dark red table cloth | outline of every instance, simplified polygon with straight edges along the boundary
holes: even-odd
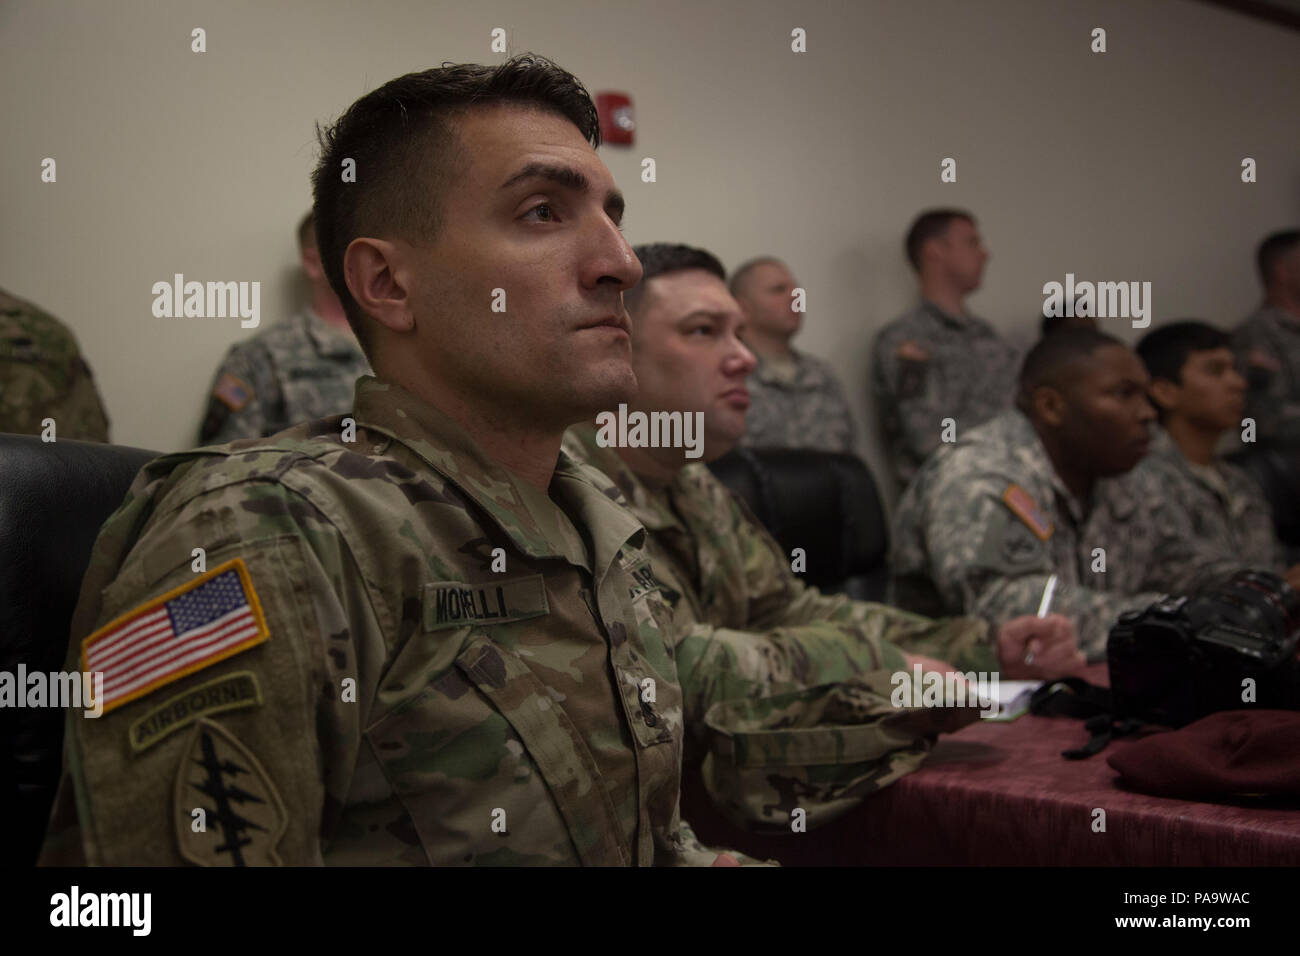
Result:
[[[1026,715],[1012,722],[981,721],[941,739],[925,764],[832,825],[809,833],[762,837],[736,830],[707,808],[694,787],[684,798],[684,813],[709,844],[731,846],[791,865],[844,864],[911,865],[1070,865],[1079,866],[1196,865],[1240,866],[1300,864],[1300,799],[1246,798],[1208,802],[1155,797],[1123,789],[1105,756],[1133,742],[1123,738],[1111,742],[1107,751],[1083,760],[1064,760],[1060,751],[1082,746],[1089,736],[1081,720]],[[1106,684],[1106,665],[1098,664],[1083,675],[1093,683]]]

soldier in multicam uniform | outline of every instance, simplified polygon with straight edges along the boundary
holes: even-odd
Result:
[[[1261,489],[1247,473],[1214,454],[1222,434],[1240,427],[1245,406],[1246,381],[1236,368],[1228,334],[1200,321],[1183,321],[1165,325],[1146,334],[1136,347],[1151,379],[1150,397],[1158,412],[1162,427],[1155,431],[1151,452],[1137,468],[1151,471],[1169,507],[1176,509],[1198,541],[1245,566],[1283,572],[1284,554],[1275,532],[1271,509]],[[1300,565],[1286,572],[1293,585],[1300,585]]]
[[[812,449],[833,452],[854,452],[855,427],[851,411],[835,373],[827,362],[794,349],[790,342],[800,329],[803,313],[794,311],[792,294],[797,285],[787,266],[775,258],[763,257],[741,265],[731,280],[731,293],[746,314],[748,328],[746,342],[759,363],[749,379],[751,403],[741,444],[751,447]]]
[[[100,719],[68,718],[64,773],[42,859],[96,863],[734,864],[698,844],[678,812],[683,717],[664,604],[644,585],[643,531],[601,476],[559,453],[564,427],[630,395],[636,388],[620,291],[638,281],[641,268],[617,229],[623,202],[593,148],[600,140],[595,108],[578,80],[542,58],[518,57],[496,67],[462,65],[400,77],[358,100],[323,138],[314,201],[324,262],[380,376],[358,382],[352,424],[334,416],[277,435],[167,456],[146,467],[100,535],[74,618],[70,665],[103,674]],[[449,135],[431,117],[452,124],[461,172],[440,187]],[[491,289],[510,289],[510,312],[491,312]],[[357,158],[357,182],[338,180],[343,157]],[[438,209],[437,232],[406,218]]]
[[[823,595],[800,582],[776,543],[739,500],[700,463],[687,463],[682,448],[602,447],[596,428],[586,424],[569,430],[564,449],[610,475],[630,502],[633,515],[646,527],[656,583],[673,612],[675,649],[691,741],[745,739],[748,751],[780,745],[747,720],[782,708],[809,746],[817,729],[826,752],[870,754],[871,766],[801,767],[787,757],[781,774],[768,767],[743,783],[706,777],[716,801],[749,822],[773,822],[795,795],[813,819],[821,820],[915,768],[927,752],[934,728],[890,706],[890,675],[918,659],[929,669],[952,669],[923,655],[946,658],[963,671],[998,671],[1000,651],[1010,664],[1002,676],[1064,673],[1082,664],[1065,619],[1024,619],[1006,627],[997,643],[985,622],[971,618],[933,620],[882,605]],[[744,317],[723,282],[723,267],[707,252],[686,246],[656,244],[635,247],[647,279],[625,297],[634,326],[633,365],[639,385],[633,411],[703,412],[705,461],[729,452],[744,430],[747,399],[745,380],[755,361],[736,336]],[[1026,644],[1032,638],[1040,656],[1038,671],[1022,665]],[[828,695],[858,708],[825,705]],[[907,659],[900,647],[919,656]]]
[[[215,376],[199,438],[200,444],[219,444],[242,438],[269,436],[299,423],[346,412],[350,409],[356,380],[372,371],[349,326],[344,309],[325,274],[316,240],[314,218],[310,212],[299,225],[298,238],[303,270],[311,285],[311,303],[294,315],[231,347]]]
[[[1019,353],[985,321],[968,314],[963,300],[979,288],[987,255],[971,215],[957,210],[935,210],[921,214],[911,226],[905,244],[907,256],[920,281],[922,303],[879,331],[872,346],[872,388],[891,462],[900,487],[910,481],[923,461],[940,445],[944,419],[952,418],[960,432],[985,422],[1011,405]]]
[[[1019,405],[940,448],[922,468],[897,505],[892,536],[890,597],[900,605],[922,614],[974,614],[997,622],[1036,610],[1050,575],[1058,575],[1054,609],[1074,619],[1081,646],[1092,660],[1104,658],[1108,630],[1122,611],[1143,608],[1166,593],[1187,591],[1214,582],[1238,568],[1195,542],[1150,472],[1133,470],[1149,447],[1148,425],[1156,416],[1146,398],[1147,375],[1136,355],[1113,337],[1085,328],[1062,330],[1039,342],[1027,356],[1020,378]]]
[[[61,322],[38,307],[0,289],[0,432],[39,435],[44,431],[43,421],[48,418],[55,420],[54,438],[107,442],[109,422],[90,370],[80,353],[74,336]]]
[[[1246,371],[1248,386],[1247,414],[1257,423],[1257,440],[1278,440],[1300,445],[1300,230],[1292,229],[1270,235],[1261,243],[1257,255],[1257,264],[1265,290],[1265,302],[1237,328],[1233,338],[1233,346]]]

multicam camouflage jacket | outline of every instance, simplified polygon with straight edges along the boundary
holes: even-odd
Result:
[[[357,342],[348,333],[333,328],[307,308],[231,347],[215,376],[199,438],[200,443],[219,444],[242,438],[269,436],[297,424],[349,411],[357,378],[370,373],[369,365]]]
[[[971,316],[952,316],[930,302],[924,300],[916,308],[884,327],[877,335],[872,346],[871,369],[872,389],[890,459],[900,486],[909,482],[926,457],[940,445],[944,419],[953,418],[959,434],[979,425],[1010,406],[1020,358],[1019,353],[985,321]]]
[[[654,490],[629,469],[614,449],[597,446],[595,428],[579,425],[565,434],[565,451],[610,476],[628,500],[633,514],[646,528],[655,582],[672,610],[675,657],[682,686],[689,739],[706,754],[705,780],[716,803],[733,817],[751,823],[787,823],[794,804],[806,808],[810,822],[821,823],[918,766],[939,729],[954,729],[977,715],[921,714],[891,705],[891,676],[905,667],[899,647],[953,663],[960,670],[997,670],[986,623],[969,617],[935,621],[882,605],[823,595],[799,581],[779,546],[739,500],[701,464],[685,465],[666,489]]]
[[[1239,567],[1200,545],[1170,506],[1152,472],[1136,469],[1120,476],[1097,480],[1087,506],[1072,497],[1053,467],[1028,418],[1012,409],[939,449],[923,467],[896,506],[892,532],[890,598],[903,607],[925,614],[975,613],[999,624],[1017,616],[1036,612],[1050,575],[1057,574],[1059,582],[1051,610],[1073,618],[1081,650],[1092,660],[1104,659],[1109,629],[1122,611],[1142,609],[1166,593],[1184,593],[1222,578]]]
[[[74,336],[63,324],[36,306],[0,290],[0,432],[36,435],[42,434],[44,418],[54,419],[55,438],[107,442],[109,422],[89,368],[81,356]]]
[[[347,441],[339,417],[298,426],[272,440],[252,439],[160,458],[143,468],[124,503],[102,528],[74,615],[69,667],[103,674],[102,717],[68,716],[64,771],[41,862],[87,861],[93,864],[707,864],[716,859],[678,818],[683,712],[672,652],[663,635],[670,622],[659,593],[643,585],[648,565],[641,529],[600,475],[561,456],[547,495],[492,462],[452,419],[400,388],[365,376],[356,386],[355,441]]]

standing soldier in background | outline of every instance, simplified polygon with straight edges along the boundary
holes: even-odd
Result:
[[[972,216],[961,210],[933,210],[920,214],[912,225],[905,240],[906,255],[920,282],[921,303],[882,329],[874,339],[872,355],[872,388],[890,458],[900,488],[908,483],[926,457],[940,444],[944,418],[954,419],[959,434],[984,422],[1010,406],[1020,354],[985,321],[966,313],[965,298],[979,288],[987,256]]]
[[[751,399],[743,445],[751,447],[813,449],[832,452],[854,452],[856,426],[839,381],[828,363],[794,349],[790,343],[801,327],[803,313],[793,309],[796,282],[784,262],[766,257],[749,261],[737,269],[731,281],[731,293],[745,313],[748,326],[746,343],[759,362],[748,382]]]
[[[218,444],[241,438],[268,436],[300,423],[349,411],[357,378],[370,373],[369,365],[350,328],[343,306],[330,285],[322,265],[316,237],[314,216],[310,212],[299,225],[298,238],[302,267],[311,287],[310,303],[294,315],[231,347],[216,375],[199,437],[200,444]]]
[[[1255,419],[1259,441],[1276,439],[1300,446],[1300,230],[1293,229],[1273,233],[1261,243],[1257,253],[1257,264],[1265,294],[1264,303],[1237,328],[1232,344],[1245,370],[1248,387],[1246,415]]]
[[[55,420],[55,438],[108,442],[109,422],[89,367],[81,356],[73,333],[56,319],[38,307],[0,290],[0,432],[39,435],[45,430],[42,423],[46,418]]]
[[[41,860],[98,864],[735,865],[736,859],[702,848],[678,815],[683,713],[662,598],[641,584],[649,566],[640,527],[603,476],[560,453],[564,429],[635,394],[623,293],[642,273],[619,228],[624,202],[594,147],[601,142],[596,108],[578,79],[544,58],[523,55],[496,66],[456,65],[398,77],[361,98],[324,132],[313,184],[322,262],[378,375],[359,380],[351,418],[321,418],[278,435],[162,457],[145,467],[97,540],[73,622],[69,666],[103,674],[98,720],[68,713],[64,769]],[[507,311],[493,311],[498,287],[509,294]],[[352,160],[362,172],[353,183],[339,173]]]

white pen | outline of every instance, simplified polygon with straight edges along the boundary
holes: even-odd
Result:
[[[1045,618],[1049,612],[1056,587],[1058,578],[1056,574],[1051,574],[1045,585],[1037,613],[1038,618]],[[1024,661],[1028,665],[1032,665],[1034,658],[1032,650],[1027,650]]]
[[[1044,618],[1049,612],[1056,587],[1058,579],[1056,573],[1049,576],[1045,585],[1038,609],[1037,614],[1037,618]]]

